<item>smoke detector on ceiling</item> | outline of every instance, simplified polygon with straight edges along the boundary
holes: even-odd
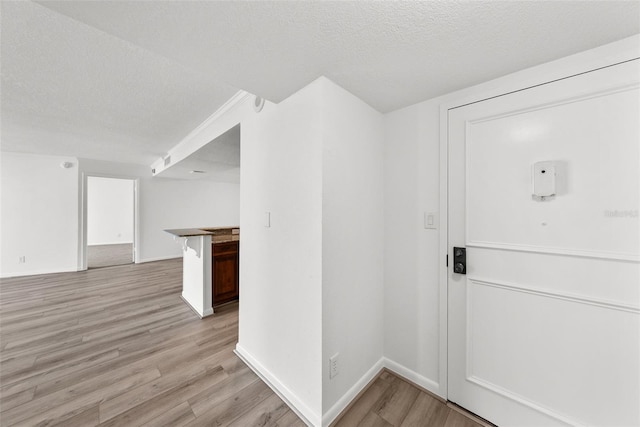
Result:
[[[263,109],[265,102],[264,98],[257,96],[256,96],[254,100],[254,102],[253,107],[256,112],[260,112]]]

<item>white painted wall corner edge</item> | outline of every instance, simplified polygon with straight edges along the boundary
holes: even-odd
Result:
[[[252,371],[274,391],[305,424],[312,426],[320,426],[321,419],[320,415],[307,406],[298,396],[289,389],[274,375],[267,369],[238,343],[234,352]]]
[[[383,364],[385,368],[402,378],[426,390],[431,393],[440,397],[446,400],[445,394],[441,388],[441,383],[432,380],[415,372],[396,362],[385,357]]]
[[[443,394],[438,383],[417,373],[394,361],[385,357],[382,357],[337,401],[322,417],[322,426],[330,426],[339,416],[358,396],[363,391],[369,386],[385,368],[396,375],[418,387],[443,398]]]
[[[299,397],[285,386],[278,379],[239,344],[237,344],[234,353],[289,406],[291,410],[299,416],[303,422],[310,426],[328,426],[337,419],[342,412],[359,396],[384,369],[388,370],[419,387],[444,399],[440,384],[415,372],[396,362],[384,357],[380,358],[321,418],[303,403]]]
[[[322,426],[329,426],[352,402],[377,376],[382,371],[385,366],[385,358],[381,358],[329,409],[322,417]]]
[[[184,291],[181,297],[181,298],[186,305],[198,316],[202,319],[203,318],[212,315],[214,312],[213,308],[209,308],[202,311],[201,311],[189,302],[189,301],[184,295]]]

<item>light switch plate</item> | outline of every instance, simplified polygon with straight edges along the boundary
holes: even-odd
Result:
[[[264,221],[264,226],[268,228],[270,228],[270,212],[265,212]]]
[[[424,212],[424,228],[427,229],[437,229],[438,225],[438,216],[437,212]]]

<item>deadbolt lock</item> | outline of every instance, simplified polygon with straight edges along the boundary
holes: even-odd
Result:
[[[454,257],[453,268],[454,273],[461,274],[466,274],[466,248],[454,247],[453,252]]]

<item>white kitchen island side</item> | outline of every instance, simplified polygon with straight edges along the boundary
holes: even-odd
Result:
[[[212,280],[211,250],[212,242],[211,237],[213,233],[198,229],[177,229],[164,231],[174,235],[177,240],[181,241],[182,245],[183,259],[183,287],[181,297],[201,318],[213,314],[212,301],[212,290],[211,286]]]
[[[181,297],[201,318],[214,314],[213,304],[212,275],[212,243],[235,241],[239,239],[239,227],[220,227],[215,228],[170,229],[165,231],[173,235],[176,240],[181,242],[183,255],[183,287]]]

